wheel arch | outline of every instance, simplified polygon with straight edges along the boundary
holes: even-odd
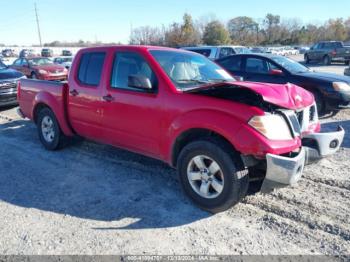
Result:
[[[64,135],[68,136],[72,136],[75,134],[67,121],[67,120],[65,112],[64,105],[60,105],[59,103],[53,96],[46,92],[41,92],[36,95],[34,102],[32,113],[32,118],[35,123],[37,123],[37,120],[39,112],[44,108],[49,108],[54,114]]]
[[[180,153],[185,146],[192,142],[200,140],[207,140],[220,143],[220,145],[224,146],[230,152],[232,152],[232,156],[238,152],[232,143],[223,135],[213,130],[205,128],[191,128],[184,131],[177,136],[172,146],[171,153],[171,166],[176,167],[178,158]]]

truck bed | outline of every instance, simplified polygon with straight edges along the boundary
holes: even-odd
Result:
[[[40,106],[40,103],[47,102],[46,104],[50,105],[52,109],[58,117],[62,117],[65,121],[65,114],[66,116],[65,107],[67,98],[68,88],[68,83],[37,80],[24,79],[20,81],[20,85],[18,91],[18,99],[19,105],[24,116],[35,121],[35,111],[38,106]]]

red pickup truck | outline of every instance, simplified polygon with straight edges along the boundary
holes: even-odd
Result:
[[[320,127],[313,96],[305,90],[292,84],[279,85],[236,81],[218,65],[199,54],[177,49],[143,46],[107,46],[80,50],[74,60],[67,83],[56,83],[34,80],[22,80],[18,91],[19,115],[32,119],[36,123],[40,140],[47,149],[55,150],[63,146],[68,138],[76,135],[99,142],[109,144],[165,161],[171,166],[177,168],[181,184],[188,197],[203,209],[213,212],[220,212],[239,202],[241,198],[245,196],[250,180],[262,179],[262,191],[268,191],[273,188],[296,183],[300,179],[305,164],[333,153],[340,148],[344,135],[344,130],[340,127],[336,131],[329,133],[319,133]]]

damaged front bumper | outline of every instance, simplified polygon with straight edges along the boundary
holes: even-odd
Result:
[[[339,126],[337,131],[325,133],[317,133],[309,134],[303,137],[303,146],[298,153],[296,153],[291,157],[269,154],[266,155],[266,162],[267,164],[266,175],[262,185],[261,192],[268,192],[275,188],[283,187],[297,183],[300,178],[301,178],[305,165],[316,161],[322,158],[335,153],[341,146],[345,133],[344,129],[340,126]]]

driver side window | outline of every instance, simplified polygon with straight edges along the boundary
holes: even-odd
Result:
[[[246,63],[246,72],[251,73],[268,74],[269,70],[267,63],[265,60],[258,58],[247,58]]]
[[[140,89],[133,87],[128,86],[129,80],[129,76],[140,76],[148,78],[151,82],[153,91],[157,89],[157,81],[156,77],[154,73],[144,58],[140,55],[136,53],[130,52],[117,52],[114,60],[112,73],[111,80],[111,87],[114,88],[132,90],[137,91],[141,91]]]

